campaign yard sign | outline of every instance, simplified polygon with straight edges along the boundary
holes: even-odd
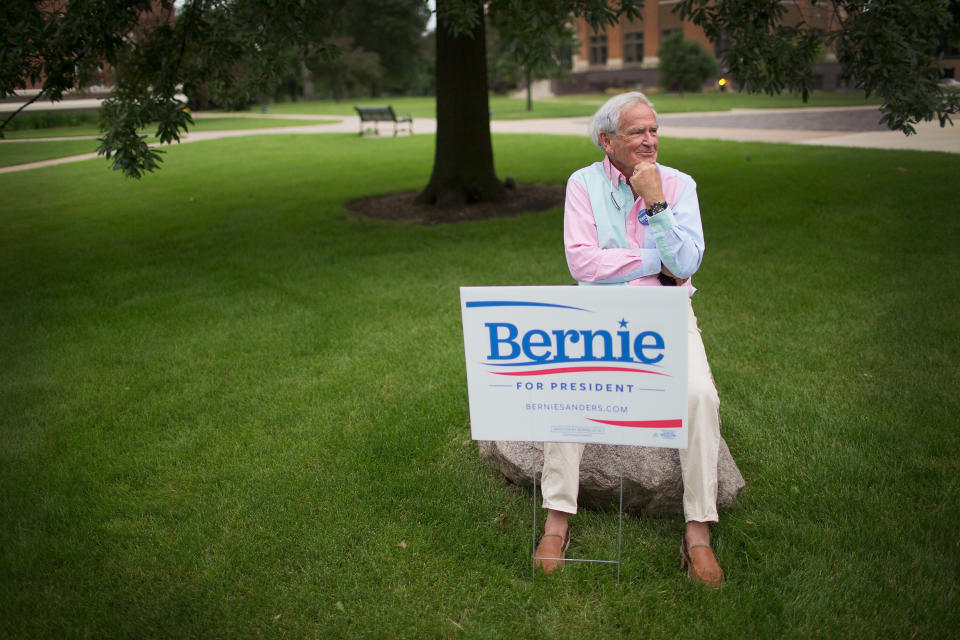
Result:
[[[575,442],[638,445],[678,448],[687,448],[687,351],[688,295],[686,289],[661,287],[598,286],[547,286],[539,287],[460,287],[461,307],[472,437],[476,440]]]

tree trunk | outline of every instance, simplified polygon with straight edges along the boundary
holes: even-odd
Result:
[[[301,60],[300,64],[301,70],[301,79],[303,87],[303,97],[305,101],[312,101],[316,99],[315,86],[312,75],[305,62]]]
[[[445,0],[437,0],[438,23],[436,32],[437,52],[436,64],[437,128],[434,165],[429,183],[416,201],[448,208],[469,203],[496,201],[506,197],[506,187],[495,175],[490,128],[483,8],[483,0],[471,0],[480,15],[471,33],[454,36],[449,30],[444,19]]]
[[[527,98],[527,102],[526,107],[527,111],[532,111],[533,107],[532,100],[532,74],[530,68],[526,66],[525,71],[525,79]]]

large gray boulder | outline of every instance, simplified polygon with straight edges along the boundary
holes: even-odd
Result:
[[[623,481],[623,507],[625,512],[653,514],[682,514],[682,483],[678,450],[669,448],[586,444],[581,461],[579,505],[590,507],[617,506],[619,502],[621,457],[622,448]],[[530,486],[534,467],[539,481],[543,463],[542,443],[497,441],[479,441],[479,452],[482,459],[493,468],[500,471],[509,481],[521,486]],[[745,481],[734,461],[726,444],[721,437],[718,467],[718,510],[730,509],[745,486]]]

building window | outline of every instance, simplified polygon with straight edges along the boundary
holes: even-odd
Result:
[[[605,66],[607,62],[607,37],[605,33],[601,35],[592,35],[589,39],[589,61],[591,66],[597,65],[600,66]]]
[[[661,43],[663,42],[671,36],[678,33],[682,33],[682,29],[678,28],[673,28],[671,29],[666,29],[662,30],[661,37]]]
[[[625,63],[639,63],[643,61],[643,32],[630,32],[624,34],[623,39],[624,46],[623,59]]]

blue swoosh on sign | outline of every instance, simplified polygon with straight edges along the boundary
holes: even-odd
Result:
[[[465,304],[467,308],[484,307],[516,307],[520,306],[556,308],[585,311],[590,311],[587,309],[565,305],[527,301],[469,301]]]

